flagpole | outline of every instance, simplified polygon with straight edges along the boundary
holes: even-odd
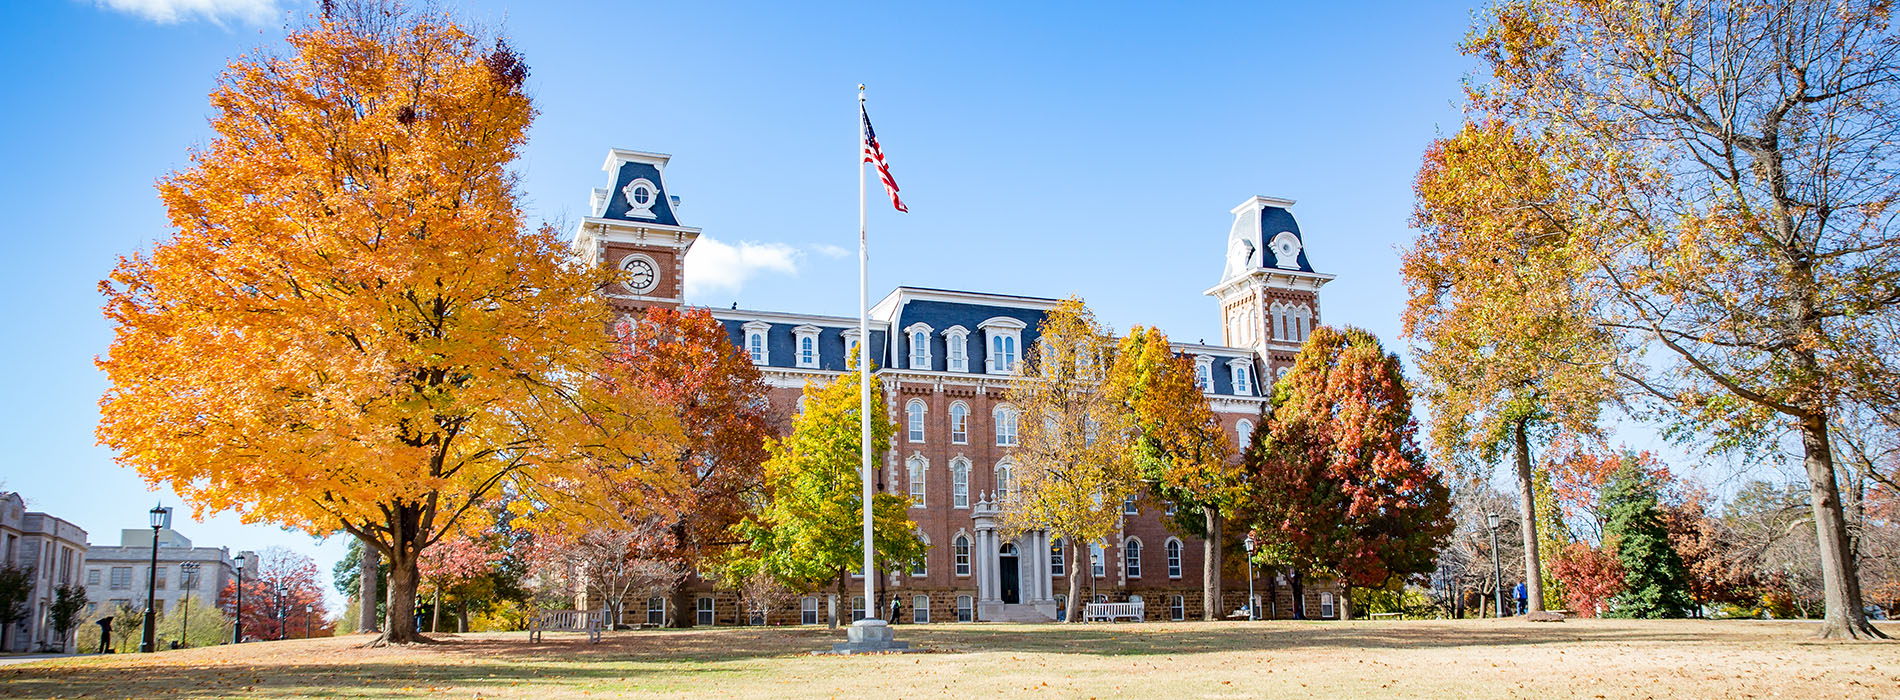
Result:
[[[868,266],[867,227],[864,155],[866,147],[864,128],[864,84],[859,84],[858,97],[860,107],[858,168],[859,182],[860,339],[859,360],[861,395],[861,428],[862,526],[864,590],[867,620],[879,617],[875,594],[874,546],[872,509],[874,500],[872,464],[870,368],[869,351],[871,338],[868,323]]]

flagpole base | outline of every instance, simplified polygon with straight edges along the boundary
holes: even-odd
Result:
[[[919,649],[912,649],[908,643],[895,641],[893,628],[885,620],[874,618],[866,618],[854,622],[847,630],[847,642],[834,644],[830,651],[813,653],[844,655],[874,653],[911,653],[923,651]]]

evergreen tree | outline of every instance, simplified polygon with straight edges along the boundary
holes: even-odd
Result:
[[[1625,590],[1613,599],[1609,616],[1631,618],[1677,618],[1686,616],[1691,607],[1687,570],[1678,554],[1671,545],[1658,500],[1659,489],[1655,477],[1630,461],[1614,473],[1602,496],[1602,508],[1606,515],[1606,539],[1614,545],[1617,560],[1624,572]]]

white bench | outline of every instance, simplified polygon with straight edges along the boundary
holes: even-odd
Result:
[[[590,643],[598,643],[602,632],[606,626],[606,610],[549,610],[538,612],[530,622],[530,643],[539,643],[544,632],[584,632],[588,634]]]
[[[1123,603],[1089,603],[1085,605],[1083,614],[1085,622],[1099,620],[1112,622],[1124,618],[1139,622],[1145,619],[1144,602],[1125,602]]]

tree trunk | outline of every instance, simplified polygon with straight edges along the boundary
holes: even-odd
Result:
[[[1805,454],[1804,463],[1810,485],[1810,504],[1817,530],[1817,540],[1824,587],[1825,617],[1817,633],[1820,638],[1874,639],[1887,637],[1868,622],[1863,609],[1858,577],[1848,543],[1844,516],[1829,443],[1826,414],[1804,416],[1799,426]]]
[[[441,602],[441,590],[439,584],[434,587],[431,608],[431,614],[429,630],[431,633],[439,632],[439,626]]]
[[[1342,621],[1348,621],[1352,620],[1352,609],[1350,597],[1351,585],[1347,582],[1341,579],[1339,587],[1340,591],[1338,608],[1339,612],[1339,619]]]
[[[357,632],[372,633],[379,631],[378,609],[380,601],[378,587],[378,581],[381,565],[381,551],[368,541],[361,541],[361,554],[359,570],[359,619]]]
[[[1513,426],[1516,468],[1520,495],[1520,517],[1525,556],[1525,584],[1527,591],[1527,612],[1544,610],[1539,541],[1537,535],[1536,508],[1528,435],[1528,420],[1520,419]]]
[[[1066,610],[1066,621],[1070,623],[1078,623],[1082,621],[1078,613],[1081,609],[1080,604],[1082,571],[1088,571],[1092,577],[1092,562],[1080,562],[1076,557],[1082,556],[1085,550],[1078,544],[1065,553],[1065,561],[1071,563],[1066,566],[1069,586],[1068,598],[1065,604]],[[1073,538],[1064,536],[1063,540],[1068,548],[1068,543],[1075,541]],[[1086,568],[1077,564],[1086,564]]]
[[[848,603],[847,590],[848,573],[841,570],[837,580],[837,591],[834,602],[829,607],[829,629],[836,630],[843,615],[840,614],[839,608]]]
[[[676,585],[671,594],[669,606],[675,611],[684,611],[689,609],[687,603],[691,602],[692,594],[684,585]],[[694,616],[682,615],[675,615],[675,620],[668,626],[676,628],[691,628],[696,622],[696,612]],[[696,607],[690,609],[697,611]]]
[[[1306,620],[1304,602],[1303,573],[1299,570],[1294,568],[1290,577],[1290,586],[1294,601],[1293,610],[1293,619],[1300,620]]]
[[[1221,582],[1223,549],[1222,545],[1221,518],[1217,508],[1211,505],[1204,505],[1202,509],[1205,520],[1206,538],[1204,542],[1203,592],[1204,598],[1204,620],[1212,621],[1221,619]]]
[[[413,554],[403,556],[403,546],[399,545],[390,557],[389,592],[386,614],[387,624],[383,639],[388,644],[403,644],[428,641],[417,631],[415,613],[419,578],[417,557]]]

